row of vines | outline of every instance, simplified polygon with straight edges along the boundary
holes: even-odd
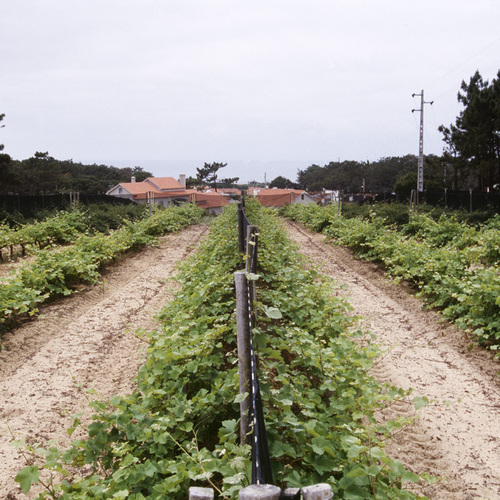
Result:
[[[12,228],[7,224],[0,225],[0,257],[2,254],[2,250],[10,250],[12,259],[16,245],[21,247],[22,255],[25,256],[27,247],[31,245],[37,246],[40,249],[50,244],[61,244],[73,242],[75,238],[87,230],[83,212],[77,211],[73,212],[62,212],[43,221],[23,225],[17,228]]]
[[[70,212],[62,211],[45,217],[41,220],[23,224],[10,224],[6,221],[0,222],[0,261],[4,258],[4,254],[10,253],[11,260],[18,252],[24,256],[33,247],[40,249],[50,245],[57,245],[71,243],[81,234],[87,234],[106,233],[110,230],[118,229],[126,221],[137,221],[146,213],[146,207],[138,205],[131,206],[101,205],[97,204],[87,208]]]
[[[19,270],[11,275],[0,279],[0,333],[7,328],[21,315],[33,315],[41,304],[54,297],[68,295],[72,293],[76,284],[84,282],[95,283],[99,280],[103,267],[131,249],[154,243],[156,237],[165,233],[176,231],[200,219],[203,210],[190,204],[155,211],[152,217],[145,217],[135,222],[126,222],[118,229],[107,234],[99,233],[92,236],[81,231],[86,227],[83,222],[84,214],[78,212],[62,214],[46,221],[29,227],[39,226],[38,235],[42,233],[53,242],[69,242],[73,244],[54,248],[53,244],[34,251],[34,260],[24,264]]]
[[[463,328],[473,333],[479,343],[497,351],[500,345],[500,217],[496,216],[480,226],[472,226],[445,215],[436,220],[427,215],[413,214],[408,223],[395,227],[387,225],[384,219],[375,215],[369,218],[355,218],[347,219],[338,215],[336,207],[329,207],[288,205],[283,212],[286,217],[300,222],[313,230],[322,232],[337,243],[348,247],[364,258],[382,263],[389,273],[399,280],[406,280],[418,289],[418,294],[430,306],[439,309],[444,317],[455,322]]]
[[[30,447],[32,454],[44,456],[44,465],[27,465],[16,478],[27,491],[32,482],[42,481],[48,488],[45,498],[82,499],[126,498],[130,500],[186,498],[189,486],[214,487],[218,498],[237,498],[237,491],[249,484],[251,476],[250,446],[239,444],[239,394],[234,277],[244,258],[238,251],[237,214],[232,205],[214,222],[209,237],[195,255],[183,264],[177,277],[182,288],[158,316],[162,326],[149,334],[147,358],[138,375],[137,390],[130,395],[92,403],[96,413],[86,439],[74,441],[69,449]],[[380,351],[366,338],[362,348],[353,338],[361,334],[345,300],[332,296],[331,285],[313,270],[305,270],[303,260],[289,241],[277,217],[254,203],[247,203],[246,212],[252,223],[259,226],[259,273],[249,277],[258,280],[257,327],[254,331],[254,341],[259,361],[258,369],[274,475],[281,487],[301,487],[322,482],[331,483],[335,498],[357,500],[371,498],[416,499],[415,494],[402,486],[422,479],[385,455],[384,444],[404,422],[391,421],[381,426],[376,417],[379,410],[401,400],[414,404],[402,390],[378,384],[367,372]],[[65,474],[68,478],[57,484],[47,476]]]

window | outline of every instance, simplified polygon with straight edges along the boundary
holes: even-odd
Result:
[[[122,194],[123,190],[122,187],[119,187],[118,192],[120,194]]]

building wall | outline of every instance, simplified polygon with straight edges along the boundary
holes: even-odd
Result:
[[[292,202],[296,204],[307,205],[311,203],[316,203],[316,200],[306,193],[304,193],[300,195]]]

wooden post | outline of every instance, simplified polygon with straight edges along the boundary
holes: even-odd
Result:
[[[249,226],[247,236],[247,252],[246,271],[249,273],[255,273],[257,270],[257,261],[258,239],[258,226]],[[250,290],[251,304],[253,305],[256,300],[256,283],[254,279],[248,285]],[[256,318],[255,314],[255,310],[252,306],[252,311],[250,311],[255,325]]]
[[[281,492],[281,490],[279,487],[272,485],[253,485],[246,487],[239,492],[239,500],[279,500]]]
[[[303,500],[331,500],[333,497],[333,493],[330,485],[325,483],[321,483],[315,485],[302,488],[302,494]]]
[[[248,302],[248,283],[245,271],[235,271],[236,307],[237,335],[238,362],[239,370],[239,386],[240,394],[245,393],[250,393],[251,368],[250,367],[250,332]],[[240,441],[242,445],[247,443],[248,424],[249,396],[247,396],[240,404]]]
[[[189,500],[213,500],[214,498],[214,490],[211,488],[194,487],[190,487],[189,490]]]
[[[301,492],[300,488],[287,488],[281,492],[280,500],[300,500],[301,498]]]
[[[254,269],[251,269],[251,265],[252,257],[253,255],[256,264],[257,256],[258,234],[258,226],[252,226],[254,225],[248,227],[247,234],[247,246],[246,250],[247,254],[247,261],[246,268],[247,272],[256,272],[256,265]]]
[[[154,203],[154,192],[150,191],[148,193],[149,212],[149,214],[150,218],[152,215],[152,207]]]
[[[244,237],[245,237],[244,232],[244,216],[243,207],[241,203],[239,203],[238,206],[238,236],[239,250],[240,254],[244,254],[245,252]]]

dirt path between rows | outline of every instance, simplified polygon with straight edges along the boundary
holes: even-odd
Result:
[[[453,326],[439,321],[439,316],[434,312],[422,309],[422,302],[415,298],[407,287],[391,282],[376,265],[355,259],[349,250],[326,242],[324,236],[312,233],[298,224],[287,223],[288,234],[299,246],[301,252],[322,268],[322,274],[329,276],[346,288],[337,292],[346,295],[356,314],[364,316],[364,326],[376,334],[378,342],[387,353],[372,369],[372,375],[379,380],[405,389],[414,388],[413,396],[426,396],[435,403],[418,411],[414,424],[398,435],[388,449],[391,456],[400,460],[411,470],[418,473],[424,471],[443,479],[436,484],[418,491],[432,499],[500,499],[500,380],[497,375],[500,365],[489,353],[478,347],[468,350],[471,344],[464,332]],[[397,410],[391,409],[388,417],[412,415],[414,411],[407,405],[403,405]]]
[[[12,434],[31,442],[46,442],[53,438],[63,446],[75,439],[76,433],[70,439],[65,431],[73,422],[71,415],[82,411],[82,421],[88,423],[93,412],[88,406],[86,389],[93,389],[100,395],[91,399],[129,393],[134,389],[133,380],[142,361],[146,343],[133,333],[139,328],[149,331],[155,327],[154,315],[171,298],[176,285],[170,279],[175,272],[177,264],[193,251],[208,229],[205,225],[197,225],[162,238],[159,248],[147,248],[141,252],[127,256],[105,273],[102,286],[83,287],[80,292],[45,307],[42,315],[11,332],[2,339],[4,349],[0,354],[0,498],[9,500],[35,498],[35,491],[25,496],[13,479],[18,470],[26,464],[11,445]]]

